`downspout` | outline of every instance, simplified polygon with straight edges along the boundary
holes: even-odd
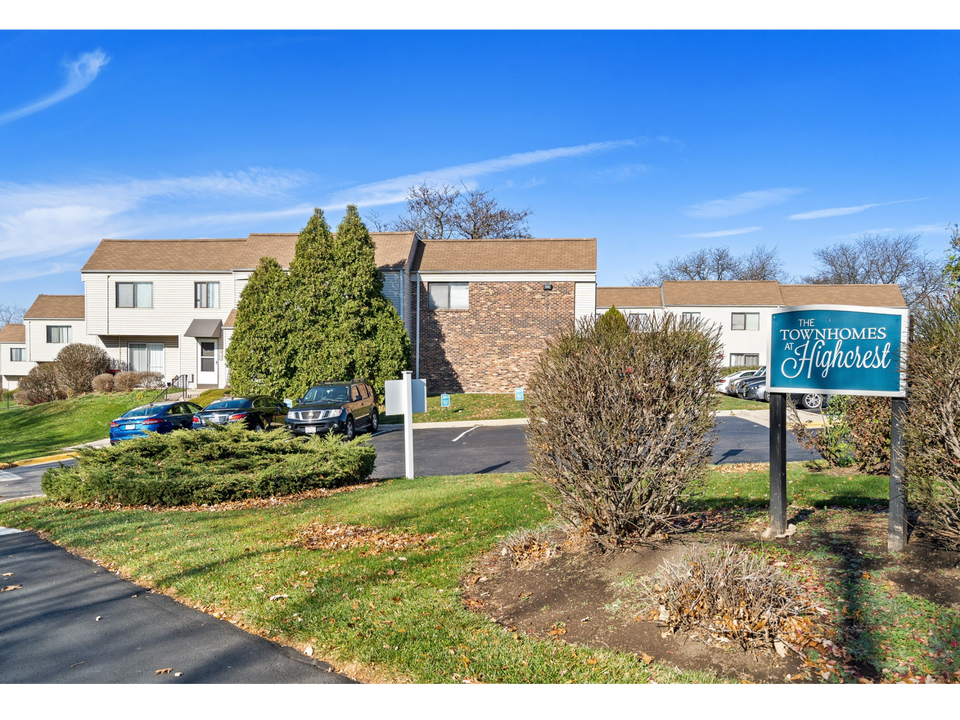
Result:
[[[416,316],[416,345],[415,376],[418,380],[420,377],[419,369],[420,357],[420,287],[421,283],[420,274],[420,270],[417,271]]]

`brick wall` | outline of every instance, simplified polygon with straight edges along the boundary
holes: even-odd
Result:
[[[469,309],[428,309],[427,282],[422,282],[420,291],[420,377],[426,380],[428,392],[512,392],[515,387],[525,386],[527,379],[551,329],[574,321],[574,282],[552,282],[553,290],[545,291],[542,282],[469,282]]]

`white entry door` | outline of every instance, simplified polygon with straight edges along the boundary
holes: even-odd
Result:
[[[217,359],[218,341],[215,339],[198,339],[198,364],[197,385],[218,385]]]

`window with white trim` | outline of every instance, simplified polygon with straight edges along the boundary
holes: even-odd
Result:
[[[50,344],[68,344],[71,342],[72,334],[72,326],[66,325],[68,326],[46,326],[46,342]]]
[[[759,354],[731,353],[730,356],[730,367],[755,366],[759,366]]]
[[[428,283],[428,308],[433,309],[468,309],[469,303],[469,283]]]
[[[219,282],[195,282],[195,292],[194,294],[195,308],[219,308]]]
[[[733,312],[731,318],[731,330],[734,331],[759,331],[759,313]]]
[[[128,366],[131,371],[142,372],[153,372],[164,373],[164,343],[138,343],[130,342],[128,346]]]
[[[116,308],[152,308],[152,282],[116,282]]]
[[[25,348],[10,348],[10,358],[11,362],[26,362],[26,352]]]
[[[701,313],[699,312],[682,312],[682,320],[699,320]]]

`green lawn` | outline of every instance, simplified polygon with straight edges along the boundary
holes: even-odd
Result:
[[[441,408],[441,395],[427,396],[427,412],[415,414],[413,418],[415,423],[424,422],[436,422],[466,420],[467,421],[518,418],[526,417],[525,405],[515,400],[514,394],[450,394],[450,408]],[[381,423],[402,423],[402,416],[394,415],[381,417]]]
[[[30,499],[0,504],[0,526],[43,531],[55,542],[144,584],[169,593],[194,606],[222,614],[242,627],[302,649],[311,645],[316,657],[362,667],[367,679],[429,683],[462,682],[466,679],[495,683],[716,682],[712,675],[637,662],[633,655],[543,641],[511,633],[462,607],[459,582],[476,558],[516,529],[535,527],[549,519],[542,486],[526,474],[397,479],[328,497],[269,507],[203,512],[84,509]],[[810,472],[801,464],[790,464],[787,480],[792,505],[850,505],[886,503],[887,479]],[[730,468],[715,468],[695,508],[742,508],[750,514],[763,513],[770,484],[763,471],[733,474]],[[377,529],[368,544],[350,549],[303,545],[297,536],[313,523],[322,523],[318,537],[339,524]],[[940,608],[913,604],[914,626],[925,631]],[[398,539],[404,534],[418,535],[423,544],[377,550],[375,544]],[[958,622],[955,611],[943,621]]]
[[[268,508],[212,512],[106,511],[60,507],[35,499],[0,504],[0,525],[44,531],[54,541],[142,583],[170,593],[192,605],[223,614],[242,627],[302,648],[310,644],[317,658],[363,665],[370,677],[385,681],[407,680],[419,683],[458,683],[468,679],[499,683],[621,682],[716,682],[716,678],[701,672],[682,672],[658,664],[644,665],[631,655],[599,649],[593,650],[517,636],[462,607],[459,582],[473,560],[517,528],[540,525],[549,515],[540,495],[544,489],[524,474],[397,479],[355,491]],[[371,546],[354,549],[306,549],[295,542],[299,533],[313,522],[380,528],[380,542],[402,533],[431,536],[423,545],[371,551]]]
[[[769,410],[769,405],[764,402],[745,400],[736,397],[723,394],[720,401],[719,410]]]
[[[109,437],[109,422],[138,405],[146,403],[156,397],[158,391],[138,391],[133,393],[94,394],[27,407],[11,406],[7,409],[5,403],[0,409],[0,462],[10,462],[57,453],[65,447]]]

